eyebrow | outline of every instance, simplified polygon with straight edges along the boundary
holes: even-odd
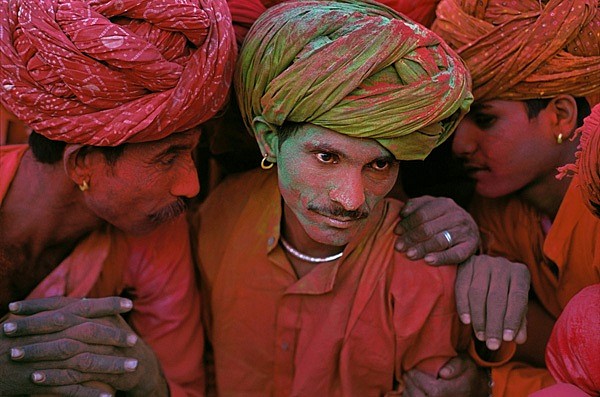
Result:
[[[494,107],[486,103],[473,103],[471,106],[470,112],[476,111],[480,111],[486,109],[491,109]]]
[[[153,162],[158,161],[164,156],[169,154],[182,152],[192,150],[193,146],[189,144],[181,144],[177,145],[178,144],[167,147],[154,156],[151,161]]]

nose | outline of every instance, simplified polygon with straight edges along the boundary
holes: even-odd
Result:
[[[360,172],[355,173],[346,173],[329,192],[329,196],[331,200],[341,205],[346,210],[350,211],[359,209],[363,205],[365,201],[364,184]]]
[[[200,185],[197,170],[191,157],[185,167],[182,167],[176,171],[173,184],[171,187],[171,194],[176,197],[184,197],[191,198],[196,196],[200,191]]]
[[[476,132],[476,128],[472,121],[464,118],[459,124],[454,134],[452,145],[452,150],[455,155],[459,157],[465,157],[475,152],[477,145],[475,137]]]

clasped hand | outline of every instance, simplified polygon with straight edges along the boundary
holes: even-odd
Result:
[[[80,299],[59,297],[13,302],[9,307],[11,313],[2,323],[0,334],[0,395],[40,394],[56,394],[78,396],[109,396],[115,390],[128,391],[128,395],[168,395],[168,391],[157,360],[152,351],[135,333],[119,314],[132,310],[132,302],[126,298],[113,297],[94,299]]]

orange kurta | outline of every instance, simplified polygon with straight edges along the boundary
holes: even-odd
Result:
[[[542,306],[556,319],[567,303],[575,294],[586,286],[600,282],[600,219],[594,217],[582,201],[576,176],[569,187],[548,235],[544,233],[541,214],[516,197],[508,197],[497,199],[486,199],[478,197],[473,205],[473,214],[482,232],[482,237],[485,254],[503,256],[511,260],[526,264],[531,272],[532,288]],[[510,363],[493,371],[494,382],[494,396],[508,396],[512,397],[525,396],[555,382],[547,370],[532,367],[522,363]],[[535,324],[530,324],[529,328],[530,338]]]
[[[134,306],[128,317],[129,324],[155,352],[160,362],[169,385],[171,396],[204,396],[204,381],[202,357],[203,347],[199,294],[196,288],[194,270],[191,261],[187,224],[182,216],[177,220],[165,224],[151,234],[143,237],[132,237],[110,227],[102,231],[96,231],[82,241],[66,259],[32,291],[28,298],[37,298],[55,296],[86,297],[99,297],[113,295],[123,295],[133,299]],[[16,173],[23,154],[27,151],[28,145],[0,146],[0,206]]]
[[[403,372],[415,367],[434,374],[450,358],[455,356],[461,329],[457,318],[453,293],[455,274],[454,266],[432,267],[422,262],[412,262],[392,248],[395,240],[393,229],[397,219],[401,203],[388,199],[373,210],[369,221],[359,236],[346,247],[342,259],[317,265],[311,272],[299,280],[279,244],[281,214],[281,200],[275,171],[256,170],[233,177],[221,183],[203,204],[198,215],[198,255],[205,301],[208,305],[207,331],[214,350],[217,387],[220,396],[369,396],[384,395],[394,389],[394,380],[400,380]]]

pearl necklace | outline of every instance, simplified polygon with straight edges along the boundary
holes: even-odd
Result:
[[[298,259],[302,260],[306,262],[315,263],[320,263],[333,261],[342,257],[343,251],[333,255],[325,257],[314,257],[306,255],[300,252],[294,248],[280,235],[280,240],[285,250],[293,256]]]

